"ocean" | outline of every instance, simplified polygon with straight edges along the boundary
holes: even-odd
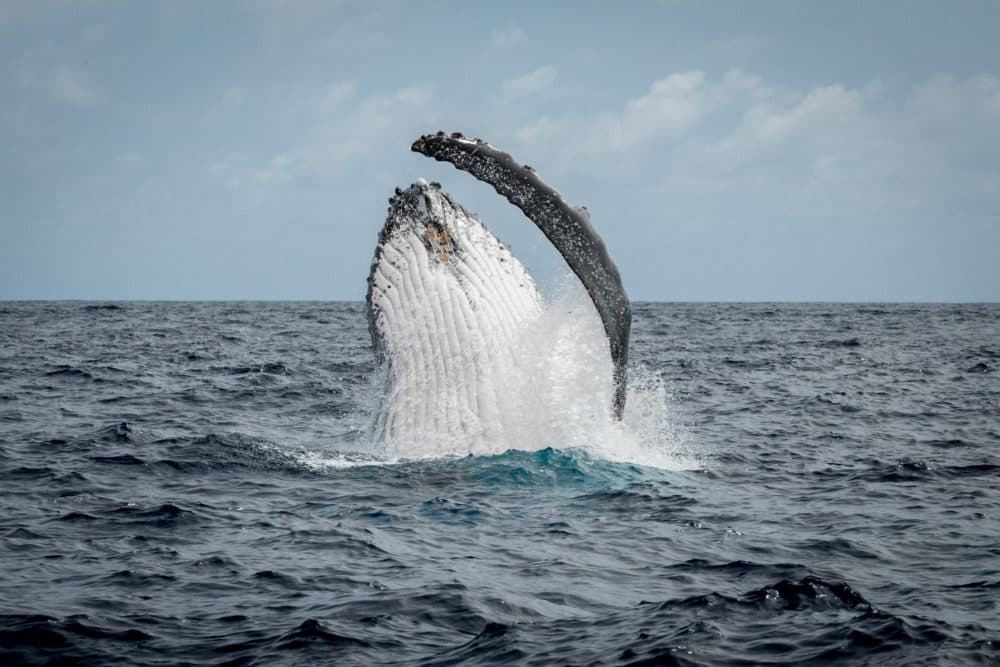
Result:
[[[494,665],[999,664],[1000,648],[1000,305],[635,303],[628,413],[618,430],[527,429],[512,447],[474,441],[455,447],[387,451],[372,436],[372,413],[381,398],[363,303],[0,302],[0,665]],[[549,410],[550,423],[576,423],[581,405],[567,392],[564,410]]]

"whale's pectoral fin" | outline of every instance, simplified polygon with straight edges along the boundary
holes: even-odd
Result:
[[[509,155],[478,139],[467,139],[458,134],[447,135],[440,133],[420,137],[412,146],[412,150],[441,161],[447,161],[494,187],[497,192],[523,211],[525,215],[537,225],[565,259],[587,290],[599,314],[609,341],[614,370],[615,393],[613,409],[616,418],[621,419],[625,403],[628,350],[631,324],[631,308],[617,268],[610,258],[603,242],[591,225],[586,210],[568,205],[556,191],[540,180],[531,167],[520,165]]]

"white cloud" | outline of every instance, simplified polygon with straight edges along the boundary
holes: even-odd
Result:
[[[517,154],[545,156],[530,159],[553,170],[553,179],[597,178],[673,198],[689,195],[698,198],[710,193],[754,203],[751,208],[804,219],[883,215],[896,219],[926,214],[929,208],[977,210],[986,218],[1000,210],[996,184],[1000,182],[1000,80],[990,74],[963,79],[936,77],[908,87],[888,86],[876,80],[859,88],[836,84],[797,88],[773,85],[758,76],[736,70],[718,78],[695,71],[671,74],[654,82],[646,93],[623,103],[616,112],[572,117],[548,114],[515,130]]]
[[[530,95],[547,90],[553,86],[557,77],[557,69],[550,65],[545,65],[516,78],[503,81],[502,85],[503,95],[508,98],[515,98]]]
[[[515,25],[505,28],[492,30],[490,36],[490,47],[495,50],[502,50],[512,48],[520,45],[527,41],[527,35],[521,27]]]
[[[760,77],[737,70],[730,71],[717,81],[711,81],[704,72],[698,70],[671,74],[653,82],[645,94],[626,101],[618,112],[593,115],[588,117],[558,118],[548,114],[516,130],[515,134],[521,143],[533,145],[541,142],[562,143],[573,136],[571,151],[582,151],[593,157],[602,156],[602,162],[619,159],[625,162],[635,162],[630,153],[641,153],[652,143],[670,138],[681,139],[692,134],[704,120],[721,111],[735,112],[736,106],[771,97],[773,93]]]
[[[77,67],[69,65],[61,65],[56,67],[51,71],[49,79],[49,92],[52,98],[61,103],[77,106],[96,106],[104,103],[104,96],[85,71]]]
[[[647,94],[626,103],[624,112],[610,123],[607,129],[612,146],[630,145],[650,137],[681,133],[695,125],[712,106],[711,92],[706,85],[704,72],[698,71],[679,74],[674,74],[654,82]]]
[[[399,151],[422,132],[442,126],[482,134],[531,164],[553,185],[642,192],[642,201],[686,202],[693,220],[715,215],[738,221],[748,215],[807,221],[860,216],[898,220],[954,205],[982,211],[1000,209],[995,183],[1000,182],[1000,168],[995,148],[1000,142],[1000,80],[990,75],[961,79],[939,77],[906,87],[873,81],[860,87],[837,84],[794,87],[778,85],[756,74],[735,70],[718,76],[699,70],[667,74],[611,111],[588,111],[586,105],[548,108],[527,123],[504,107],[478,112],[462,106],[464,102],[426,84],[407,86],[379,95],[362,95],[354,81],[276,89],[268,103],[276,110],[275,125],[282,127],[281,139],[256,152],[220,160],[211,173],[225,185],[247,191],[249,202],[271,191],[275,196],[312,187],[324,192],[332,180],[362,169],[383,176],[398,168]],[[558,80],[556,69],[547,65],[504,83],[508,101],[551,88]],[[578,203],[588,203],[585,190],[565,193]],[[452,121],[472,117],[461,126]]]

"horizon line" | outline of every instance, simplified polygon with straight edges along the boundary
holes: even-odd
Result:
[[[737,300],[715,299],[690,299],[660,300],[637,299],[629,301],[634,304],[768,304],[802,305],[815,304],[852,305],[1000,305],[1000,300],[992,301],[966,300],[941,301],[935,300],[903,300],[895,301],[862,299],[858,300],[819,299],[813,300],[773,299],[751,299]],[[16,298],[12,299],[0,299],[1,304],[12,303],[351,303],[364,304],[366,299],[310,299],[294,298],[290,299],[268,298],[249,299],[245,298],[215,298],[201,299],[167,298]]]

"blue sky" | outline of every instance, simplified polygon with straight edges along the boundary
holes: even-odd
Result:
[[[471,177],[408,151],[417,135],[440,129],[483,137],[530,165],[571,203],[588,207],[634,300],[1000,301],[1000,3],[992,2],[512,2],[84,2],[0,1],[0,299],[360,299],[390,192],[422,176],[439,182],[500,235],[546,287],[561,272],[554,251],[520,213]]]

